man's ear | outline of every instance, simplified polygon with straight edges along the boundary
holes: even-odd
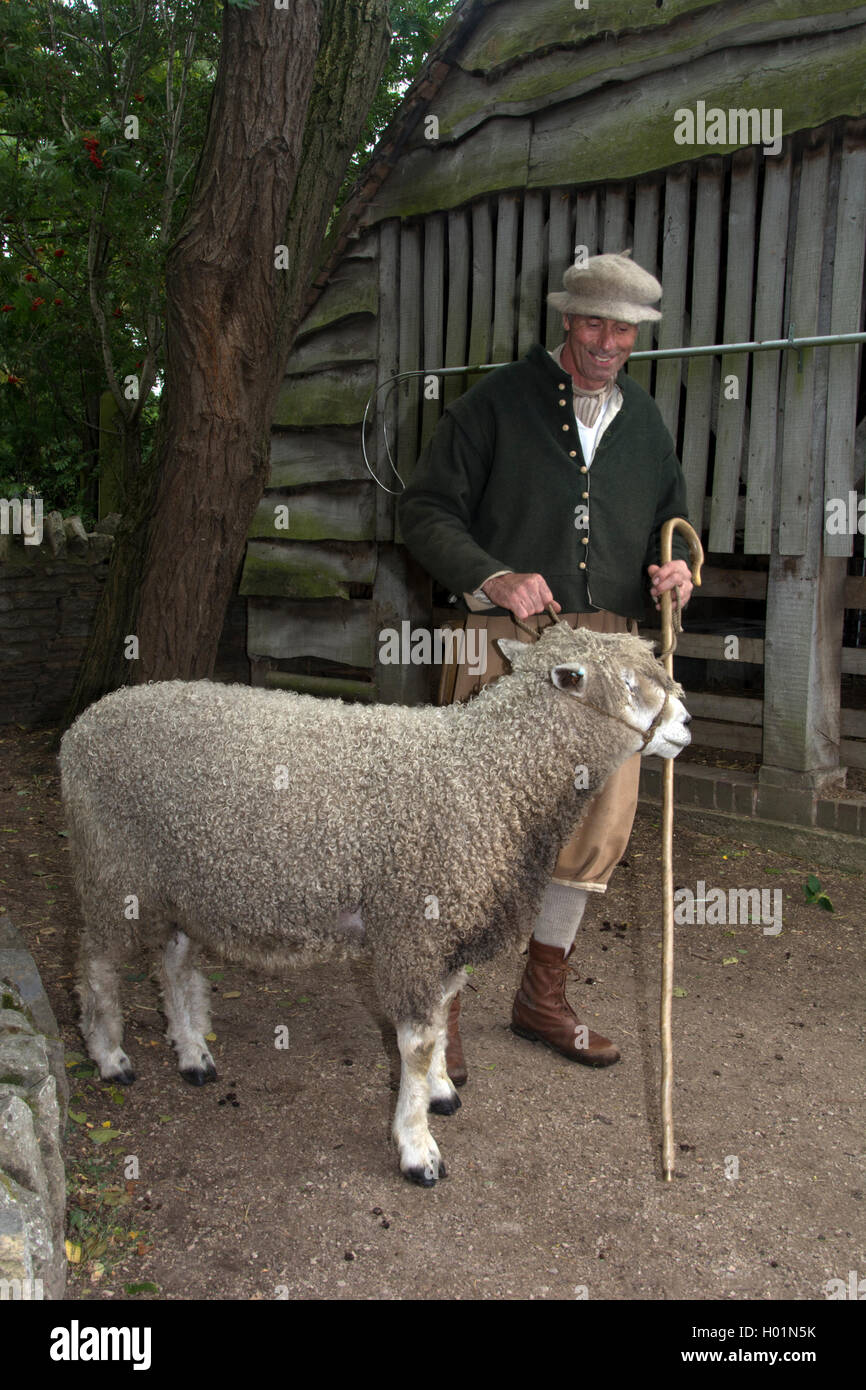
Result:
[[[552,683],[558,688],[570,694],[581,695],[585,692],[586,682],[586,671],[582,666],[575,664],[561,664],[551,669],[550,676]]]
[[[501,653],[512,667],[516,667],[520,659],[521,653],[525,652],[528,644],[522,642],[514,639],[504,638],[499,638],[494,640]]]

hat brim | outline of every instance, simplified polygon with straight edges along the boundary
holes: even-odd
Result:
[[[598,317],[635,324],[659,321],[662,316],[661,311],[646,305],[640,305],[626,301],[594,301],[588,298],[581,299],[565,291],[548,293],[547,301],[551,307],[566,314],[576,314],[588,317]]]

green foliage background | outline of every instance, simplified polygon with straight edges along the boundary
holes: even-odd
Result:
[[[165,256],[184,214],[204,136],[219,53],[222,7],[218,0],[0,0],[0,496],[11,497],[30,487],[50,507],[95,518],[100,396],[111,387],[124,409],[117,422],[140,431],[142,456],[146,458],[155,436],[162,357]],[[455,0],[393,0],[391,19],[394,35],[386,71],[346,181],[350,185],[455,5]],[[127,399],[128,379],[144,370],[157,385],[141,406]],[[128,138],[130,115],[138,119],[138,138]]]

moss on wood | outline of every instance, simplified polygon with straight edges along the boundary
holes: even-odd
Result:
[[[248,544],[240,586],[240,594],[307,599],[330,597],[349,598],[349,583],[373,584],[376,571],[376,546],[369,544],[351,546],[292,543],[277,544],[253,541]]]
[[[376,385],[375,365],[324,371],[284,379],[277,398],[272,425],[284,427],[307,427],[356,424],[362,422],[366,404]]]
[[[299,328],[297,340],[343,318],[363,313],[376,314],[378,306],[378,267],[375,259],[346,257],[340,263],[330,282]]]
[[[271,471],[268,487],[273,488],[294,487],[309,483],[320,483],[345,480],[368,480],[370,476],[363,461],[360,430],[356,427],[303,431],[273,432],[271,440]]]
[[[299,693],[325,697],[358,699],[371,702],[376,700],[376,684],[355,680],[303,675],[277,671],[272,671],[265,674],[264,685],[269,687],[292,690]]]
[[[256,510],[248,535],[252,539],[275,541],[312,541],[326,539],[349,541],[371,540],[375,538],[375,505],[373,482],[324,488],[313,488],[288,492],[267,492]]]

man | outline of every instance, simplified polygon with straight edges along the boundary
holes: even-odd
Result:
[[[535,344],[522,361],[494,370],[446,410],[399,504],[399,520],[408,549],[438,581],[463,596],[468,611],[467,627],[484,627],[487,637],[487,670],[481,678],[458,668],[452,699],[466,699],[506,669],[494,640],[504,636],[526,640],[509,615],[543,628],[547,603],[573,625],[605,632],[636,631],[648,585],[657,609],[661,593],[676,586],[683,606],[692,591],[686,544],[675,534],[673,561],[659,565],[659,534],[663,521],[686,513],[686,486],[672,440],[651,397],[622,371],[634,346],[640,322],[659,319],[660,283],[623,254],[596,256],[565,271],[563,291],[547,297],[563,314],[566,341],[552,353]],[[564,995],[567,964],[590,891],[603,893],[629,839],[637,801],[640,756],[636,754],[607,781],[558,859],[529,943],[529,958],[512,1009],[513,1030],[593,1067],[612,1065],[621,1055],[613,1042],[581,1024]],[[456,1085],[467,1079],[458,1027],[459,995],[449,1017],[448,1073]]]

